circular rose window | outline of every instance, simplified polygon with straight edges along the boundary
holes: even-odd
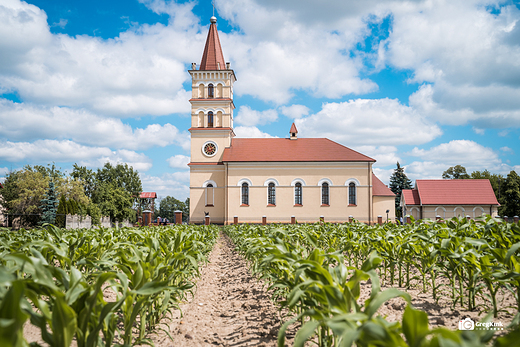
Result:
[[[206,156],[213,156],[215,155],[217,151],[217,147],[215,143],[213,142],[208,142],[203,145],[203,151]]]

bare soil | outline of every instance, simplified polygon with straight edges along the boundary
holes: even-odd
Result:
[[[198,281],[196,293],[191,301],[181,306],[182,314],[173,318],[166,329],[170,331],[173,341],[165,334],[161,332],[152,337],[156,346],[160,347],[209,346],[277,346],[277,336],[281,323],[280,314],[278,308],[270,299],[270,294],[266,289],[263,284],[251,275],[246,262],[234,249],[234,245],[226,235],[222,234],[209,257],[209,262],[201,271],[201,277]],[[290,331],[287,335],[287,345],[292,345],[294,331]]]

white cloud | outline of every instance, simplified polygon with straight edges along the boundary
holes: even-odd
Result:
[[[32,143],[26,142],[18,142],[4,141],[0,142],[0,160],[4,160],[14,162],[26,161],[43,163],[54,162],[77,162],[81,165],[92,167],[98,167],[102,166],[107,162],[114,163],[127,163],[131,166],[140,171],[146,171],[150,169],[152,165],[151,161],[146,155],[131,151],[122,149],[117,151],[113,151],[106,147],[91,147],[81,145],[69,140],[38,140]]]
[[[466,168],[468,173],[478,170],[479,171],[486,169],[494,173],[507,173],[513,168],[502,162],[499,157],[499,154],[492,149],[481,145],[473,141],[465,140],[455,140],[427,149],[420,149],[416,147],[408,154],[424,160],[424,162],[416,162],[412,164],[414,172],[424,174],[426,178],[433,176],[440,177],[444,171],[453,166],[457,165],[461,165]]]
[[[516,127],[520,126],[520,55],[520,10],[512,3],[460,0],[462,1],[431,1],[411,2],[406,6],[392,7],[393,21],[390,36],[384,43],[386,49],[383,53],[388,64],[399,69],[409,69],[413,71],[413,76],[409,81],[416,83],[430,83],[421,87],[419,91],[410,97],[410,104],[423,114],[444,124],[459,125],[470,124],[479,129],[491,128]],[[501,6],[497,14],[489,11],[489,6]]]
[[[60,22],[56,22],[51,25],[54,27],[59,27],[63,29],[68,24],[68,20],[62,18],[58,21]]]
[[[310,109],[304,105],[293,104],[295,105],[288,106],[284,106],[280,107],[280,112],[285,116],[292,119],[298,119],[308,115],[310,111]]]
[[[394,146],[352,146],[351,148],[376,160],[375,167],[382,167],[390,165],[394,165],[401,160],[397,153],[398,149]]]
[[[141,115],[164,115],[189,112],[189,93],[184,90],[182,84],[190,78],[184,65],[199,57],[205,38],[194,21],[190,26],[178,24],[187,19],[193,4],[179,5],[177,9],[185,9],[182,13],[174,16],[168,27],[161,24],[134,26],[115,39],[104,40],[86,35],[73,37],[60,34],[54,35],[50,33],[45,13],[36,7],[22,2],[11,0],[0,6],[0,49],[3,53],[0,58],[0,84],[4,90],[15,90],[25,102],[86,108],[121,117]]]
[[[264,132],[263,132],[256,127],[248,126],[239,126],[234,128],[234,131],[236,135],[236,137],[241,138],[271,138],[276,137]]]
[[[16,103],[0,98],[0,135],[10,140],[27,141],[45,138],[60,139],[69,139],[81,144],[140,150],[146,149],[156,146],[162,147],[173,144],[179,145],[184,149],[189,149],[189,133],[180,131],[174,126],[168,123],[164,125],[150,124],[145,128],[132,129],[131,125],[125,124],[120,120],[113,118],[105,118],[82,109],[73,109],[65,107],[49,107]]]
[[[240,107],[237,114],[235,118],[235,123],[245,126],[250,126],[263,125],[277,121],[278,117],[276,110],[271,109],[262,111],[253,110],[248,105]]]
[[[482,131],[486,128],[520,127],[520,89],[494,85],[485,87],[466,85],[459,88],[440,82],[433,85],[422,85],[417,92],[413,93],[409,99],[410,106],[416,109],[419,113],[443,124],[458,125],[473,124],[475,128]]]
[[[143,187],[143,191],[158,192],[161,198],[167,196],[171,196],[183,201],[189,196],[189,171],[183,171],[181,172],[167,173],[160,176],[156,176],[144,174],[140,174]]]
[[[172,168],[187,169],[189,168],[188,165],[190,161],[190,157],[188,156],[180,155],[176,155],[167,159],[167,163],[168,162],[170,167]]]
[[[318,113],[307,117],[295,120],[296,125],[302,137],[325,137],[342,143],[348,146],[357,145],[366,145],[379,146],[409,144],[419,144],[428,142],[441,135],[442,133],[439,127],[418,113],[413,108],[400,104],[397,100],[385,98],[386,99],[360,99],[339,103],[326,103]]]

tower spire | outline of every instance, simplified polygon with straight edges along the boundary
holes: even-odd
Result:
[[[226,69],[225,61],[219,39],[218,32],[216,24],[217,18],[213,16],[210,20],[211,23],[206,42],[200,66],[200,70],[222,70]]]

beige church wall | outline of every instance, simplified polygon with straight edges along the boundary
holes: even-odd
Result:
[[[387,218],[386,210],[389,210],[388,219],[391,222],[395,222],[395,197],[391,196],[373,196],[373,217],[376,222],[378,216],[383,216],[383,222],[386,222]]]
[[[219,187],[215,188],[190,188],[190,223],[200,224],[204,223],[205,212],[209,213],[211,223],[224,224],[224,213],[225,205],[224,201],[225,189],[224,187]]]
[[[326,221],[333,222],[346,222],[351,214],[357,221],[368,222],[368,205],[364,199],[358,197],[358,205],[354,206],[348,206],[347,202],[348,198],[346,194],[348,190],[346,187],[331,187],[330,192],[330,206],[321,206],[321,187],[308,186],[304,186],[302,190],[302,206],[294,206],[294,187],[280,186],[276,187],[276,206],[267,206],[267,187],[261,186],[256,186],[250,187],[249,196],[249,206],[241,206],[240,193],[241,188],[237,186],[231,186],[227,188],[229,192],[228,213],[228,220],[232,222],[234,216],[239,216],[239,223],[260,223],[262,220],[262,216],[266,216],[267,222],[271,223],[276,222],[289,223],[293,215],[298,222],[317,222],[322,215]],[[367,194],[368,188],[361,187],[357,193]]]
[[[210,212],[211,220],[216,223],[222,223],[224,219],[225,191],[225,173],[223,165],[194,165],[190,167],[190,222],[195,223],[201,223],[204,219],[204,211]],[[203,187],[209,181],[213,181],[216,186],[213,190],[213,198],[208,201],[209,189]],[[211,204],[212,201],[214,206],[205,206]]]
[[[328,221],[343,222],[348,220],[349,214],[358,220],[368,222],[369,218],[369,183],[368,167],[358,163],[285,163],[281,165],[277,163],[228,163],[228,187],[229,194],[227,219],[232,222],[234,216],[238,216],[240,223],[250,222],[259,223],[265,214],[268,222],[290,222],[292,215],[300,222],[317,222],[322,215]],[[348,206],[348,188],[344,183],[350,178],[355,178],[359,183],[357,190],[357,206]],[[267,186],[263,185],[270,178],[276,179],[278,183],[276,190],[276,206],[267,206]],[[333,182],[329,192],[330,206],[321,206],[321,186],[317,185],[324,177]],[[241,206],[241,187],[236,184],[243,179],[248,179],[251,183],[249,195],[249,207]],[[305,184],[302,188],[302,206],[294,206],[294,187],[290,184],[296,179],[301,179]]]

